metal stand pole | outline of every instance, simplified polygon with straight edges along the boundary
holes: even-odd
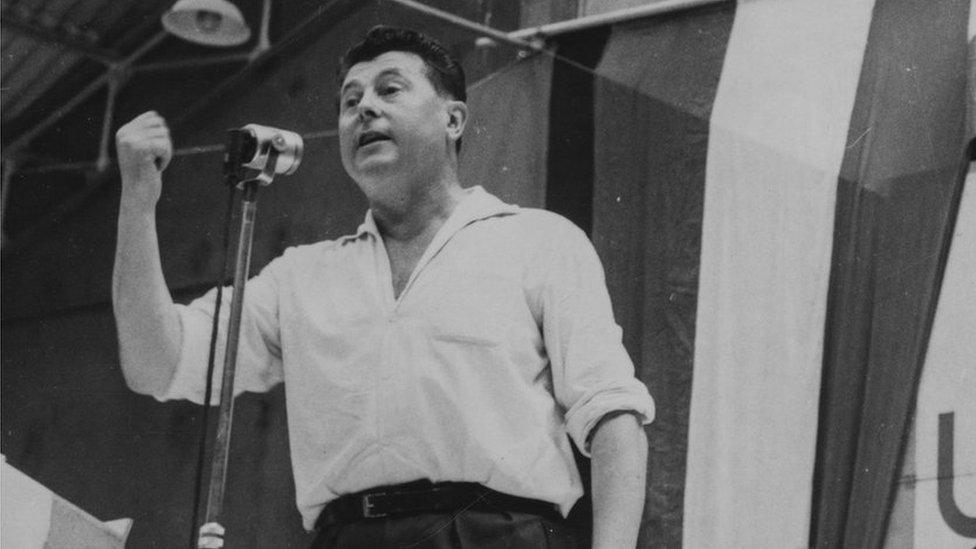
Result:
[[[228,328],[220,398],[218,422],[210,475],[205,523],[200,529],[198,549],[214,549],[223,547],[224,528],[221,524],[230,439],[232,427],[234,396],[233,389],[245,286],[248,278],[257,205],[257,191],[262,181],[255,179],[243,182],[241,222],[234,278],[234,287]]]

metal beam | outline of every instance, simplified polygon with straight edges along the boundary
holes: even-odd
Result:
[[[525,38],[515,36],[511,33],[503,32],[483,24],[477,23],[445,11],[434,8],[413,0],[388,0],[391,2],[421,13],[431,16],[454,26],[476,33],[485,37],[523,49],[533,51],[538,51],[542,48],[541,44],[527,40],[533,36]]]
[[[355,5],[354,0],[334,0],[320,6],[312,15],[266,50],[260,52],[240,71],[226,80],[210,93],[190,106],[172,127],[178,126],[179,121],[188,119],[192,113],[229,90],[264,61],[303,38],[313,30],[319,27],[324,16]],[[73,193],[12,240],[5,243],[0,257],[7,258],[24,250],[67,216],[82,207],[110,176],[107,172],[93,172],[93,176],[84,187]],[[2,158],[6,159],[28,144],[35,137],[108,82],[114,72],[111,68],[89,85],[67,104],[58,109],[38,125],[19,137],[2,151]],[[132,63],[147,52],[167,35],[162,31],[131,55],[117,64],[114,68],[123,67],[134,69]],[[60,169],[84,169],[98,166],[97,162],[79,162],[18,171],[24,173],[31,172],[56,171]],[[174,151],[174,155],[219,151],[223,149],[224,144],[195,147]],[[336,135],[334,130],[326,130],[306,137],[327,137]],[[105,168],[115,163],[110,160]],[[157,68],[149,65],[149,71]],[[164,70],[171,67],[163,65]]]
[[[109,150],[110,146],[111,131],[114,118],[115,104],[119,89],[123,85],[125,78],[122,74],[115,74],[109,80],[106,101],[105,113],[103,116],[103,122],[99,150],[99,155],[96,162],[96,167],[99,173],[103,173],[108,167],[111,161]]]
[[[71,50],[76,53],[83,55],[106,65],[110,65],[121,61],[122,57],[118,52],[61,34],[55,30],[39,27],[29,22],[18,19],[16,15],[9,15],[5,13],[0,25],[20,32],[32,38]]]
[[[36,137],[70,112],[115,77],[117,66],[127,67],[154,47],[167,36],[167,32],[159,32],[127,57],[112,67],[95,80],[90,83],[74,97],[56,109],[46,118],[10,143],[2,152],[1,158],[5,160],[30,143]]]
[[[5,258],[25,248],[43,234],[49,228],[59,223],[61,219],[78,209],[110,178],[105,171],[110,161],[100,156],[100,162],[96,163],[101,170],[89,180],[85,187],[73,193],[12,240],[3,242],[0,258]],[[59,109],[55,110],[49,117],[18,138],[3,150],[2,155],[3,160],[7,161],[20,149],[26,146],[38,135],[60,119],[95,92],[103,85],[117,79],[120,70],[126,70],[135,61],[147,53],[168,35],[160,31],[119,63],[111,65],[107,71]],[[110,89],[110,103],[115,101]]]
[[[251,57],[251,52],[236,53],[223,55],[216,55],[194,58],[170,61],[163,61],[136,65],[131,68],[133,72],[141,74],[204,67],[223,64],[236,63],[245,63],[249,61]]]
[[[100,170],[98,160],[85,160],[79,161],[51,163],[17,169],[17,174],[31,175],[71,171]],[[209,144],[193,146],[174,149],[172,158],[201,154],[223,152],[227,146],[222,143]],[[334,138],[338,136],[338,131],[334,129],[329,129],[305,133],[301,135],[305,142],[323,138]],[[114,166],[118,161],[113,158],[109,158],[106,167]]]
[[[6,214],[12,177],[15,168],[16,160],[12,158],[2,163],[2,180],[0,180],[0,248],[4,247],[7,241],[6,233],[3,229],[3,223],[6,218]]]
[[[630,21],[642,18],[670,13],[693,8],[726,2],[731,0],[665,0],[632,8],[628,8],[534,27],[507,33],[508,38],[527,40],[534,38],[545,38],[595,27]]]

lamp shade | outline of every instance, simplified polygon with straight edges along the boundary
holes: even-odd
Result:
[[[204,45],[226,47],[238,45],[247,41],[251,32],[238,8],[226,0],[178,0],[169,11],[162,16],[162,25],[170,33],[191,42]]]

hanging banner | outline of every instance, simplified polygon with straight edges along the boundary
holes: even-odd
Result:
[[[701,260],[684,503],[683,547],[765,547],[798,548],[808,546],[825,317],[837,183],[874,2],[864,0],[856,2],[739,1],[711,118],[705,186]]]
[[[964,188],[943,284],[919,390],[915,423],[916,430],[914,516],[914,548],[931,547],[969,549],[976,545],[976,400],[973,396],[976,385],[976,338],[973,331],[976,324],[976,198],[976,171],[971,169]]]

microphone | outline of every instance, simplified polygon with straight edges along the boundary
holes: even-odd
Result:
[[[264,172],[268,166],[269,158],[274,156],[273,174],[269,171],[268,175],[278,174],[291,175],[296,171],[301,162],[304,146],[302,137],[297,133],[277,128],[255,124],[247,124],[241,128],[228,130],[228,142],[224,158],[224,176],[232,177],[239,175],[242,167],[250,168]]]
[[[275,174],[292,175],[300,165],[304,146],[302,137],[297,133],[286,130],[255,124],[248,124],[241,129],[244,133],[243,165],[253,169],[264,170],[272,147],[278,152],[275,168]]]

